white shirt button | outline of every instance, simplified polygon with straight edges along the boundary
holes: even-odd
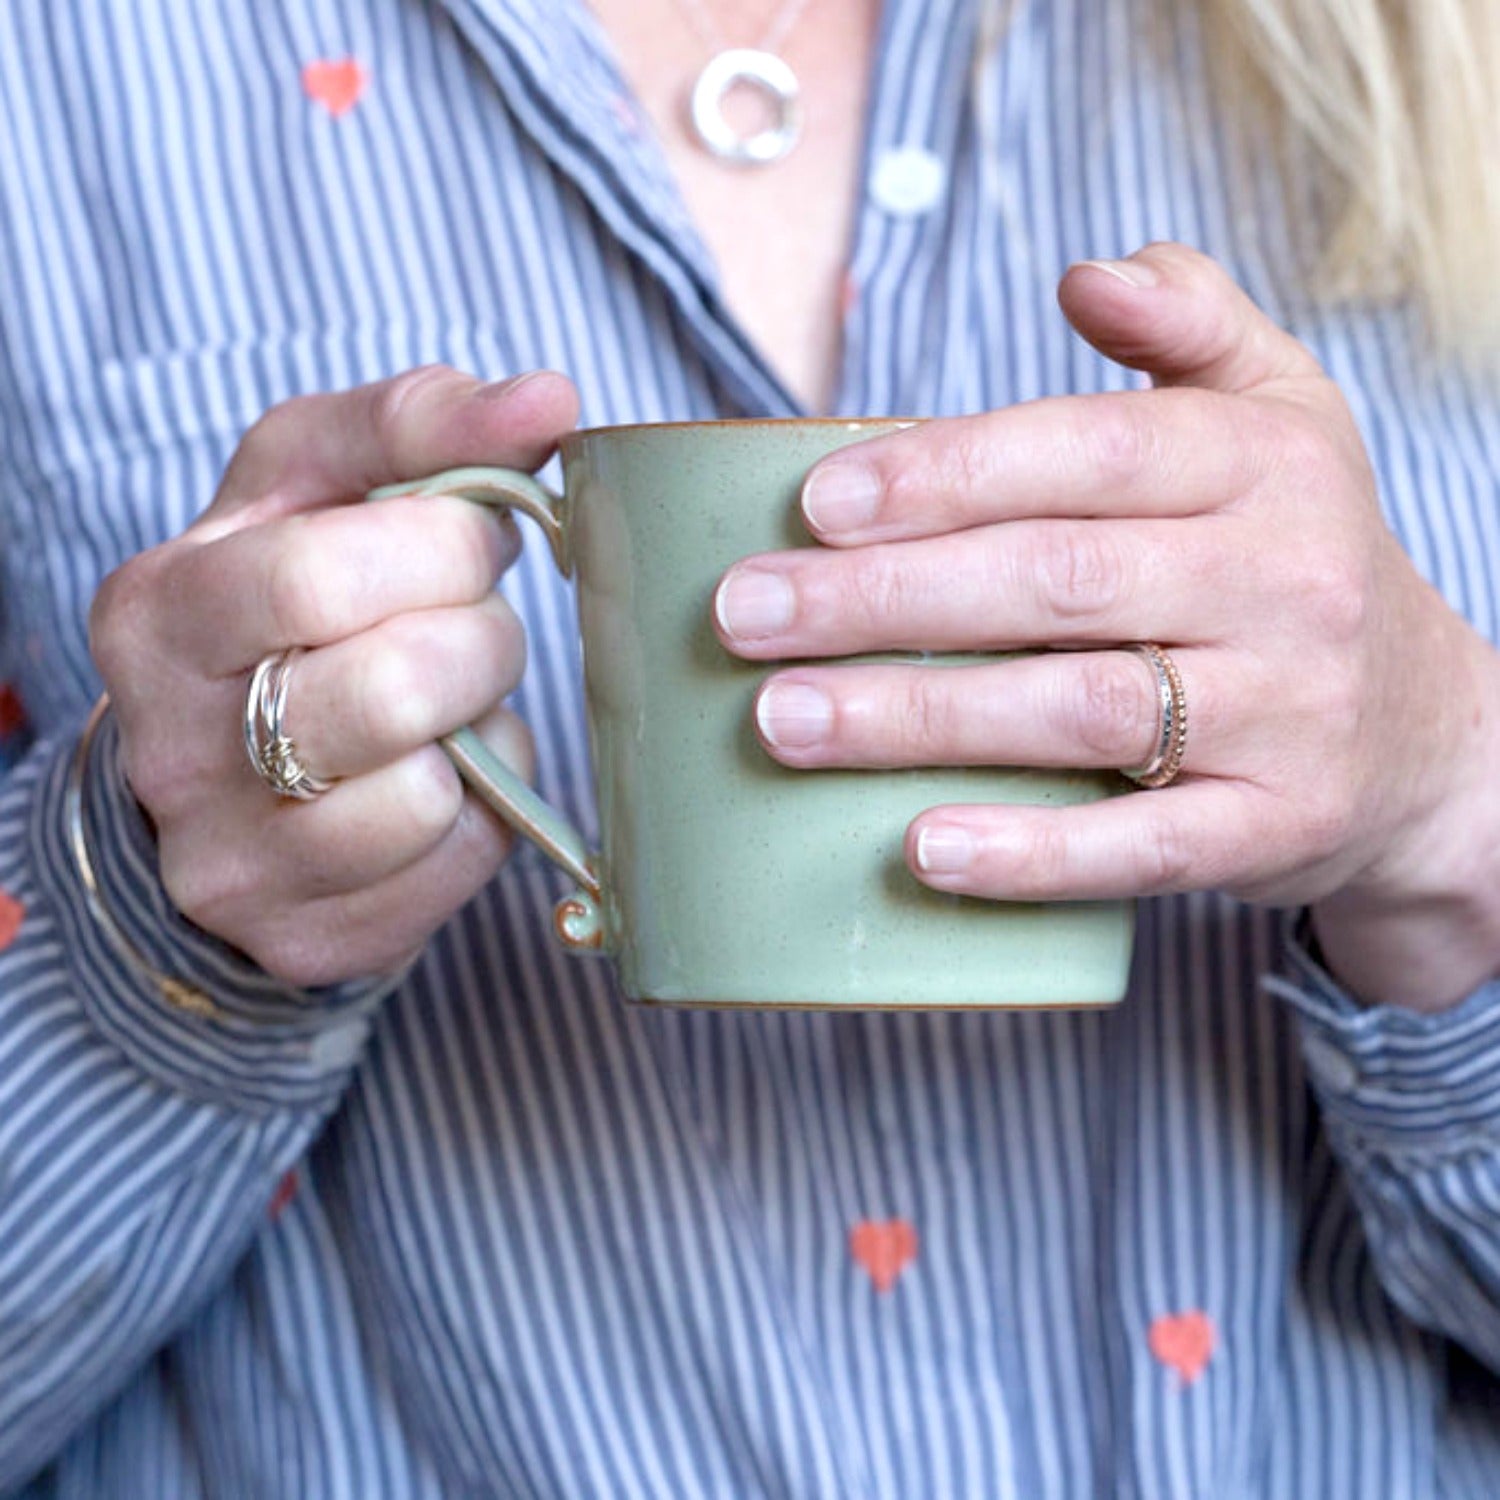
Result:
[[[870,194],[876,204],[887,213],[904,218],[929,212],[941,202],[946,188],[947,170],[936,154],[922,147],[909,146],[884,150],[874,162],[870,183]]]
[[[314,1037],[308,1045],[307,1056],[310,1063],[320,1069],[332,1070],[348,1066],[358,1055],[369,1035],[369,1026],[364,1020],[354,1020],[331,1026]]]
[[[1360,1083],[1360,1074],[1355,1062],[1335,1044],[1317,1033],[1310,1032],[1304,1035],[1302,1046],[1304,1059],[1309,1072],[1315,1081],[1335,1093],[1344,1094],[1352,1092]]]

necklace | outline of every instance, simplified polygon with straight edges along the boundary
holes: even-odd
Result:
[[[699,144],[717,158],[737,166],[769,165],[783,159],[796,145],[803,124],[799,81],[790,66],[776,53],[806,9],[810,0],[786,0],[755,47],[727,47],[703,0],[678,0],[679,6],[712,55],[697,78],[689,97],[688,122]],[[772,123],[750,134],[741,136],[727,121],[723,106],[728,94],[738,86],[750,87],[764,99],[773,113]]]

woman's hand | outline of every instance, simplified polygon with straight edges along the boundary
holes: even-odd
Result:
[[[1121,644],[1153,640],[1168,649],[1185,680],[1189,731],[1183,775],[1173,786],[1076,808],[950,807],[928,810],[907,831],[907,862],[933,887],[1002,899],[1096,898],[1212,888],[1275,904],[1311,904],[1326,956],[1346,983],[1367,997],[1435,1007],[1500,972],[1500,676],[1496,655],[1418,575],[1383,522],[1370,466],[1347,406],[1308,351],[1265,319],[1210,260],[1177,246],[1156,245],[1119,264],[1075,266],[1062,283],[1061,302],[1074,326],[1103,352],[1154,377],[1155,390],[1045,400],[970,418],[936,421],[848,449],[815,468],[802,497],[808,526],[826,546],[747,559],[728,573],[715,600],[720,637],[747,659],[830,657],[895,648],[959,651],[1060,646],[1059,652],[974,667],[801,666],[773,674],[756,700],[757,725],[767,751],[789,767],[985,764],[1129,768],[1149,758],[1159,729],[1154,672]]]
[[[521,675],[526,647],[519,622],[493,588],[520,546],[514,523],[460,499],[398,499],[356,504],[368,489],[465,463],[536,467],[577,417],[574,392],[562,376],[539,374],[492,387],[438,366],[346,393],[298,398],[272,410],[246,435],[209,510],[183,536],[132,559],[104,582],[90,618],[94,652],[117,713],[128,782],[157,829],[165,890],[184,914],[289,982],[307,986],[377,973],[402,963],[497,871],[511,838],[464,790],[434,738],[471,721],[508,761],[529,770],[531,742],[519,720],[497,706]],[[303,646],[291,676],[284,728],[310,772],[335,784],[311,802],[279,798],[250,766],[242,735],[250,670],[268,653]]]

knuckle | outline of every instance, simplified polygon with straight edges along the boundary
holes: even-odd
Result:
[[[883,509],[886,515],[920,516],[930,510],[932,493],[944,491],[954,484],[956,469],[948,443],[933,449],[931,466],[911,462],[893,467],[884,474]]]
[[[1366,688],[1361,674],[1355,671],[1330,668],[1319,675],[1316,721],[1327,728],[1323,730],[1328,747],[1336,753],[1347,753],[1351,748],[1351,742],[1367,722]]]
[[[1116,546],[1106,539],[1105,529],[1089,522],[1073,523],[1049,521],[1040,525],[1031,554],[1031,573],[1042,606],[1059,619],[1074,622],[1094,621],[1106,616],[1119,598],[1121,587],[1121,563]]]
[[[483,646],[492,667],[501,697],[514,689],[524,676],[529,654],[528,638],[523,624],[513,608],[496,594],[481,612]]]
[[[280,523],[279,541],[267,561],[263,581],[266,614],[283,640],[309,644],[322,643],[337,639],[348,631],[348,615],[340,585],[341,571],[323,567],[320,550],[314,544],[315,516],[297,516]]]
[[[415,409],[422,405],[424,397],[436,386],[452,384],[465,378],[446,364],[428,364],[405,372],[377,385],[373,392],[372,427],[382,460],[390,474],[404,474],[409,466],[404,460],[408,449],[409,435],[415,419]]]
[[[414,841],[424,848],[430,848],[446,838],[461,817],[466,799],[462,783],[450,762],[436,745],[428,744],[401,759],[394,767],[394,793],[404,810],[404,818]]]
[[[1154,704],[1144,690],[1144,680],[1138,664],[1119,651],[1082,657],[1077,661],[1077,679],[1064,688],[1061,705],[1064,733],[1109,764],[1135,764],[1148,747],[1155,728]]]
[[[241,946],[270,976],[294,988],[309,989],[343,978],[342,945],[325,933],[310,928],[305,919],[301,922],[293,921],[279,924]]]
[[[1345,827],[1340,811],[1331,805],[1320,805],[1304,809],[1298,840],[1303,863],[1320,863],[1339,851],[1345,842]]]
[[[838,610],[848,618],[859,621],[872,638],[884,641],[892,630],[908,619],[921,592],[911,573],[880,552],[850,558],[842,599],[837,601]]]
[[[508,554],[512,545],[506,527],[514,534],[514,519],[507,521],[505,514],[460,499],[452,499],[441,505],[441,522],[447,526],[447,543],[453,562],[455,598],[479,600],[488,595],[512,560]]]
[[[397,503],[419,507],[419,515],[408,514],[388,540],[396,546],[404,543],[414,527],[431,561],[434,583],[444,602],[456,605],[482,603],[495,586],[503,570],[503,534],[496,514],[464,500],[450,497],[433,497],[422,501]]]
[[[1326,644],[1346,645],[1361,638],[1368,624],[1372,602],[1369,582],[1364,571],[1352,557],[1327,548],[1308,548],[1297,569],[1295,588],[1317,637]]]
[[[515,841],[516,834],[472,799],[464,798],[453,827],[451,838],[455,859],[461,863],[464,872],[464,889],[466,895],[477,889],[493,877],[503,863]]]
[[[101,581],[90,604],[89,615],[90,640],[97,644],[101,637],[112,638],[136,607],[140,592],[137,581],[140,569],[134,558],[106,575]]]
[[[1151,406],[1136,393],[1122,393],[1114,398],[1103,398],[1091,407],[1089,420],[1081,429],[1088,465],[1097,479],[1114,491],[1127,492],[1135,490],[1143,476],[1156,476],[1164,458],[1160,425],[1153,417]]]
[[[1306,496],[1318,503],[1313,515],[1328,513],[1331,502],[1345,503],[1353,487],[1369,493],[1374,487],[1367,455],[1357,427],[1346,409],[1331,415],[1325,404],[1316,407],[1287,399],[1262,405],[1246,415],[1258,415],[1270,481],[1293,495]]]
[[[1352,786],[1328,785],[1320,796],[1312,800],[1301,810],[1301,842],[1306,858],[1311,861],[1325,860],[1341,852],[1349,842],[1357,814],[1357,801]]]
[[[538,768],[537,751],[535,739],[527,722],[516,712],[502,706],[487,719],[483,727],[486,739],[506,763],[514,769],[529,784],[534,784]]]
[[[955,422],[938,435],[941,441],[931,451],[930,465],[897,472],[892,478],[891,489],[902,515],[929,516],[937,499],[950,516],[961,518],[972,508],[972,503],[994,486],[994,447],[972,418]]]
[[[163,889],[174,908],[195,925],[224,937],[232,937],[225,925],[225,914],[241,894],[232,866],[227,861],[205,859],[197,849],[185,845],[183,839],[167,837],[164,833],[160,840],[159,869]]]
[[[99,585],[89,608],[88,631],[91,652],[107,687],[113,690],[125,679],[150,634],[156,596],[157,569],[155,556],[148,553],[131,559],[106,576]]]
[[[942,674],[917,667],[904,674],[898,701],[899,723],[899,741],[906,752],[920,755],[930,752],[952,751],[955,738],[961,730],[961,716],[952,697],[943,690],[943,683],[936,679]]]
[[[995,447],[983,431],[983,423],[976,416],[934,420],[922,434],[911,434],[903,450],[903,460],[886,468],[883,512],[920,524],[922,531],[934,531],[942,522],[965,518],[995,486]]]
[[[1051,896],[1065,887],[1070,863],[1070,849],[1064,829],[1050,817],[1033,820],[1027,831],[1022,856],[1016,863],[1018,889],[1017,893],[1022,899]]]
[[[1320,484],[1327,470],[1342,462],[1337,448],[1323,422],[1312,414],[1290,403],[1282,403],[1273,408],[1265,408],[1266,421],[1271,424],[1282,472],[1303,486]]]
[[[158,821],[177,812],[193,794],[196,767],[179,737],[157,737],[145,743],[138,734],[129,732],[122,726],[120,734],[121,769],[133,796]]]
[[[1184,388],[1174,393],[1182,399],[1189,420],[1183,424],[1204,433],[1218,459],[1214,488],[1231,500],[1255,493],[1269,483],[1280,489],[1277,470],[1283,424],[1280,414],[1269,406],[1223,393]]]
[[[1195,863],[1195,844],[1187,830],[1178,822],[1165,818],[1149,821],[1139,832],[1133,862],[1137,872],[1139,889],[1144,893],[1164,893],[1182,890],[1190,885]]]
[[[433,700],[433,673],[409,653],[395,648],[363,652],[350,687],[353,700],[351,716],[364,743],[394,753],[410,749],[433,737],[437,720]]]
[[[283,429],[304,431],[309,418],[326,403],[327,397],[320,394],[301,394],[281,401],[267,408],[245,431],[239,443],[234,462],[241,463],[256,456],[263,449],[271,453],[279,452],[283,446]]]
[[[1195,283],[1201,288],[1219,290],[1231,287],[1230,279],[1213,257],[1181,241],[1169,239],[1159,239],[1151,242],[1142,249],[1141,256],[1152,261],[1165,276],[1185,284]]]
[[[1325,637],[1339,643],[1349,643],[1363,638],[1369,622],[1372,600],[1366,580],[1360,570],[1348,566],[1340,567],[1334,566],[1316,594],[1318,624]]]

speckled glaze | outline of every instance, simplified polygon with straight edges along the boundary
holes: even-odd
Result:
[[[811,463],[834,448],[897,424],[836,421],[755,421],[594,429],[571,435],[563,444],[565,495],[557,502],[565,555],[576,572],[588,710],[604,844],[593,859],[602,887],[603,948],[614,957],[627,995],[656,1002],[824,1008],[1097,1006],[1117,1002],[1126,987],[1133,918],[1129,903],[1003,905],[934,893],[909,874],[902,859],[903,830],[921,809],[948,802],[1075,803],[1111,795],[1122,783],[1112,774],[1001,770],[798,772],[777,766],[759,746],[751,722],[752,698],[768,668],[734,659],[719,645],[711,624],[711,596],[725,568],[748,553],[814,544],[800,523],[798,488]]]

